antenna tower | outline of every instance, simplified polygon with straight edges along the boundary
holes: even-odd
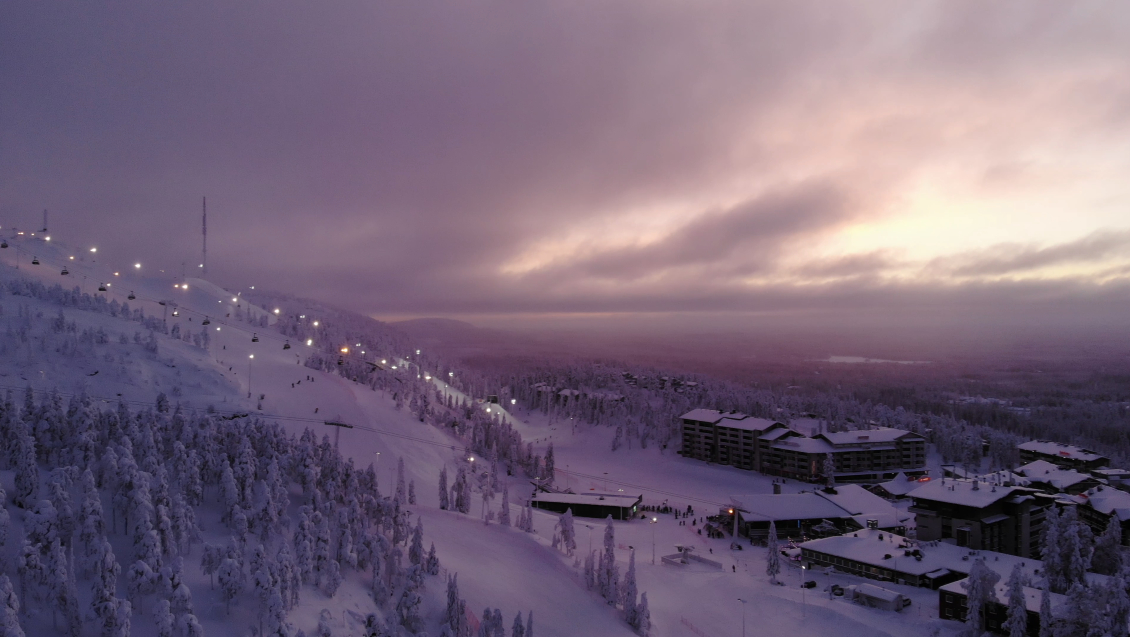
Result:
[[[207,223],[206,200],[206,196],[203,199],[203,217],[202,222],[203,242],[201,271],[201,277],[205,278],[207,274]]]

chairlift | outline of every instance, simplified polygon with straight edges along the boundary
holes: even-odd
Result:
[[[0,241],[0,248],[7,249],[9,246],[6,240],[4,241]]]
[[[61,275],[67,275],[70,273],[69,272],[65,265],[61,271]]]
[[[291,345],[290,344],[288,340],[284,345],[282,350],[286,350],[291,349]]]
[[[130,300],[134,300],[137,298],[132,290],[127,297],[129,301]]]
[[[98,291],[102,292],[106,292],[107,288],[104,283],[100,283],[98,289]]]
[[[162,300],[163,301],[159,301],[159,305],[164,306],[166,305],[166,302]]]
[[[341,356],[336,363],[340,366],[344,365],[344,360]]]
[[[205,326],[210,324],[210,319],[207,317],[203,320],[202,325],[206,325]]]
[[[40,263],[37,257],[33,256],[32,265],[39,265]]]
[[[178,309],[174,309],[172,316],[176,317],[179,316],[179,311]]]
[[[255,343],[255,342],[259,342],[259,338],[258,338],[257,334],[253,334],[252,342]]]

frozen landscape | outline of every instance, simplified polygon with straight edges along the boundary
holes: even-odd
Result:
[[[622,0],[617,2],[200,0],[193,2],[0,1],[0,637],[1130,637],[1130,3],[1089,0],[902,1]]]

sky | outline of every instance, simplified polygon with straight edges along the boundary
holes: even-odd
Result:
[[[0,4],[0,227],[32,228],[49,208],[52,234],[78,247],[98,246],[103,258],[174,272],[200,262],[200,198],[209,197],[209,278],[232,288],[257,284],[388,318],[443,316],[511,324],[590,317],[701,319],[733,324],[766,319],[806,325],[885,322],[1130,327],[1130,9],[1128,3],[1043,1],[831,2],[682,1],[441,3],[360,1],[38,2],[16,0]]]

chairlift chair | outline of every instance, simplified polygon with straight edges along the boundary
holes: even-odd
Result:
[[[259,338],[258,338],[257,334],[253,334],[252,342],[255,343],[255,342],[259,342]]]
[[[176,317],[179,316],[179,311],[178,309],[174,309],[172,316]]]
[[[284,345],[282,350],[286,350],[291,349],[291,345],[290,344],[288,340]]]
[[[32,265],[39,265],[40,263],[37,257],[33,256]]]
[[[0,241],[0,248],[7,249],[9,246],[6,240],[4,241]]]
[[[159,305],[164,306],[166,305],[166,302],[162,300],[163,301],[159,301]]]
[[[127,297],[129,301],[130,300],[134,300],[137,298],[132,290]]]
[[[202,325],[206,325],[205,326],[210,324],[210,320],[207,316],[202,322]]]
[[[107,288],[104,283],[100,283],[98,289],[98,291],[102,292],[106,292]]]
[[[340,366],[344,365],[344,359],[341,357],[339,357],[337,364]]]
[[[69,272],[65,265],[61,271],[61,275],[67,275],[70,273]]]

